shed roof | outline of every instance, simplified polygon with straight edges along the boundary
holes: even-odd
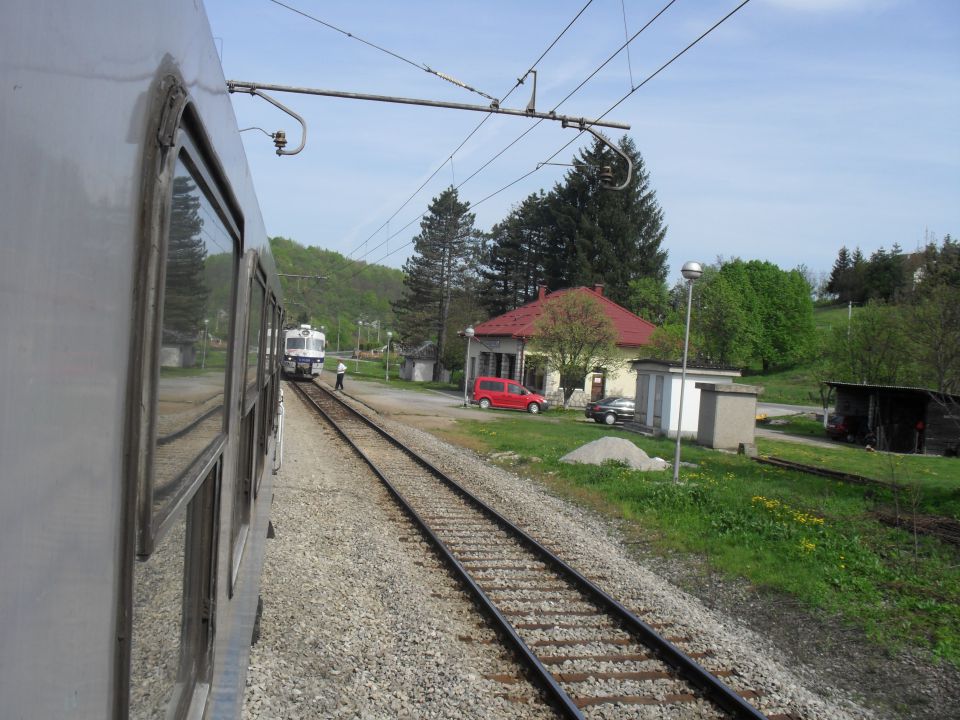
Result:
[[[904,395],[911,395],[936,398],[942,401],[960,402],[960,395],[955,395],[948,393],[942,393],[932,389],[912,386],[879,385],[832,381],[825,381],[824,384],[853,393],[868,393],[873,391],[894,393]]]
[[[543,312],[544,303],[550,299],[569,292],[582,292],[599,301],[605,315],[612,321],[617,333],[617,347],[638,347],[648,344],[656,326],[603,296],[602,285],[598,285],[593,288],[584,287],[566,288],[548,294],[542,286],[538,298],[518,308],[479,324],[475,328],[475,335],[483,337],[509,337],[521,339],[528,339],[534,336],[534,324]]]

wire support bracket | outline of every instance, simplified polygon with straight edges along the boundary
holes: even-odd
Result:
[[[274,99],[264,93],[264,91],[281,92],[377,102],[383,102],[489,113],[555,121],[576,126],[596,134],[590,127],[595,126],[626,130],[630,129],[630,124],[600,119],[591,119],[558,114],[554,111],[546,112],[537,112],[529,106],[525,109],[502,108],[496,100],[487,106],[412,98],[367,94],[315,88],[300,87],[232,80],[227,80],[227,88],[230,93],[243,92],[259,96],[296,118],[303,128],[303,141],[295,151],[285,151],[278,146],[277,155],[297,154],[304,146],[306,134],[306,125],[301,117]],[[529,105],[533,105],[534,97]]]
[[[614,186],[612,171],[607,165],[602,168],[600,175],[600,181],[605,190],[621,191],[627,188],[630,183],[632,176],[633,163],[629,156],[609,140],[606,136],[594,130],[591,126],[600,124],[581,119],[575,122],[563,121],[563,128],[574,127],[582,132],[588,132],[622,158],[626,163],[627,172],[626,178],[622,184]]]

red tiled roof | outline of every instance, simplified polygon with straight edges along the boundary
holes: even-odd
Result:
[[[529,339],[534,335],[533,326],[542,312],[544,301],[567,292],[584,292],[600,302],[604,312],[613,323],[618,334],[617,347],[639,347],[647,344],[656,326],[634,314],[603,296],[601,289],[593,289],[585,287],[577,287],[559,290],[549,294],[541,293],[540,297],[514,310],[481,323],[475,327],[475,335],[481,337],[508,337]]]

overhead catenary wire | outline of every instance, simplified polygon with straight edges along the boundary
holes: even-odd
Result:
[[[660,74],[664,70],[700,42],[748,4],[751,0],[742,0],[739,4],[688,45],[678,52],[642,81],[601,114],[598,118],[603,118],[614,110],[631,96]],[[549,162],[572,144],[585,132],[583,130],[556,151],[545,161],[541,162],[538,166],[510,182],[476,202],[471,204],[471,209],[475,208],[530,176],[539,171],[544,164]],[[353,279],[363,272],[366,268],[380,263],[387,258],[412,244],[414,240],[410,240],[377,260],[361,268],[348,279]],[[404,229],[427,214],[423,214],[409,223]]]
[[[380,46],[312,15],[278,0],[268,0],[275,4],[308,19],[395,58],[400,61],[433,75],[445,81],[479,95],[498,105],[501,101],[445,73],[436,70],[424,63],[418,63],[386,48]]]
[[[553,107],[551,112],[555,112],[559,107],[585,86],[587,82],[591,79],[641,34],[666,12],[677,0],[670,0],[660,10],[631,37],[593,71],[590,75]],[[464,185],[486,168],[524,137],[534,130],[543,120],[538,120],[534,124],[529,127],[516,138],[487,161],[479,168],[467,177],[456,189],[458,189]],[[358,258],[352,259],[337,269],[339,271],[347,268],[351,265],[360,261],[369,254],[373,252],[388,241],[392,235],[383,242]],[[565,33],[587,8],[591,4],[588,2],[568,25],[561,34],[550,46],[548,50],[554,46],[564,32]],[[398,233],[414,222],[420,219],[426,215],[426,210],[412,221],[403,227]],[[491,116],[487,115],[484,119],[474,130],[471,135],[476,132],[479,128]],[[401,246],[390,253],[391,255],[399,250],[404,248],[411,244],[413,240]],[[424,187],[429,180],[433,178],[440,169],[439,167],[424,184],[420,188]],[[583,133],[578,133],[571,142],[567,143],[564,148],[568,146]],[[520,84],[523,79],[522,77],[510,92],[512,93]],[[547,50],[538,58],[537,63],[545,57]],[[393,217],[401,211],[399,210],[391,217]],[[379,232],[382,227],[374,232]],[[407,203],[413,198],[407,199]],[[535,62],[531,69],[536,66]],[[506,98],[511,93],[507,93]],[[514,181],[511,185],[518,181]],[[499,192],[506,188],[502,188]],[[462,147],[463,143],[459,146]]]
[[[392,237],[426,215],[426,211],[392,235],[388,232],[385,240],[356,259],[351,256],[393,220],[436,176],[448,162],[452,162],[453,158],[491,117],[493,113],[485,115],[479,122],[437,168],[430,175],[397,209],[394,213],[365,240],[351,251],[345,258],[345,262],[339,267],[334,267],[331,271],[338,271],[344,269],[357,262],[389,242]],[[515,90],[521,86],[529,75],[592,4],[594,0],[588,0],[584,5],[533,63],[529,68],[504,95],[501,102],[506,101]],[[538,125],[541,121],[536,122],[521,137]],[[502,154],[502,150],[494,159]]]

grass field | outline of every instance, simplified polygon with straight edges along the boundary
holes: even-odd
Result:
[[[671,472],[642,473],[617,464],[583,466],[560,463],[559,457],[589,441],[611,434],[629,439],[652,456],[672,458],[674,444],[584,422],[579,414],[551,412],[540,418],[506,417],[495,423],[459,422],[449,438],[482,452],[509,451],[518,454],[521,473],[539,479],[560,493],[624,521],[628,531],[665,551],[695,554],[722,572],[795,597],[808,606],[840,615],[885,648],[913,646],[960,666],[960,552],[954,547],[880,524],[871,513],[886,500],[865,488],[762,465],[741,457],[685,444],[682,457],[697,467],[681,470],[681,483],[673,484]],[[908,457],[894,459],[901,477],[917,478],[927,508],[947,515],[957,504],[960,462],[955,459]],[[884,479],[890,457],[838,446],[837,455],[821,453],[821,461],[832,464],[849,452],[852,471]],[[759,443],[765,453],[789,455],[788,443],[774,440]]]
[[[762,373],[748,369],[742,378],[736,381],[745,384],[760,386],[764,389],[759,399],[764,402],[821,406],[820,383],[831,378],[824,377],[821,367],[822,353],[819,349],[809,362],[790,369]],[[848,320],[848,309],[844,307],[815,308],[814,320],[819,346],[823,347],[829,339],[835,327],[846,327]]]

